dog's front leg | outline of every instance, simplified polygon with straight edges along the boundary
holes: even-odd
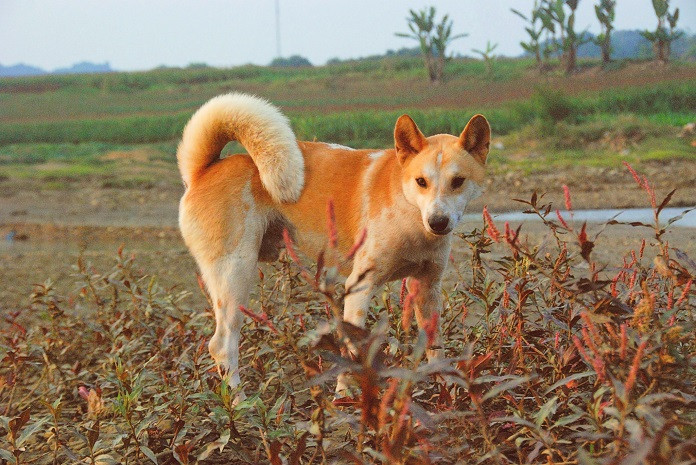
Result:
[[[407,279],[407,288],[410,293],[414,293],[414,311],[419,328],[423,329],[429,334],[434,336],[426,352],[428,360],[434,360],[442,355],[440,329],[440,315],[442,308],[441,283],[443,271],[442,267],[436,266],[431,266],[425,273],[418,276],[417,278],[411,277]]]
[[[356,265],[346,282],[346,286],[347,294],[344,301],[344,321],[364,329],[371,299],[376,286],[371,273],[364,273],[363,269]],[[337,396],[342,396],[349,395],[349,380],[346,374],[339,375],[336,390]],[[353,355],[357,355],[357,349],[349,340],[349,350]]]
[[[346,282],[346,288],[347,294],[344,301],[344,320],[358,327],[364,328],[367,314],[372,296],[374,291],[375,285],[372,279],[371,273],[357,272],[354,270],[348,278]]]

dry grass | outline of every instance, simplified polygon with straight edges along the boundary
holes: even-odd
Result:
[[[235,395],[218,376],[205,346],[213,330],[210,312],[181,305],[185,293],[162,289],[155,278],[135,272],[134,259],[119,249],[113,269],[98,271],[82,261],[75,267],[76,295],[58,296],[49,282],[37,286],[27,309],[4,316],[0,349],[0,460],[7,463],[240,463],[304,464],[315,463],[395,463],[572,464],[695,463],[694,423],[696,419],[694,310],[696,262],[662,241],[664,225],[636,225],[636,231],[651,231],[651,237],[619,263],[601,269],[591,256],[596,237],[534,196],[527,204],[530,213],[542,216],[550,234],[543,244],[521,244],[516,232],[485,219],[485,227],[460,237],[470,247],[472,262],[458,266],[460,280],[445,291],[445,308],[439,317],[445,358],[425,363],[424,352],[435,339],[433,330],[414,332],[408,315],[411,296],[386,291],[374,301],[370,332],[345,324],[338,318],[345,290],[335,281],[336,267],[343,258],[329,247],[315,265],[289,254],[261,276],[258,294],[243,332],[241,367],[248,399],[235,405]],[[356,386],[356,397],[333,400],[333,382],[340,371],[348,374]],[[658,258],[652,263],[643,258],[646,248],[654,248]],[[654,199],[649,182],[635,174],[641,187]],[[357,357],[348,356],[347,344],[359,347]]]

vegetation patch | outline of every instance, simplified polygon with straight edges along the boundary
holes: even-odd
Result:
[[[264,268],[241,343],[241,364],[247,399],[240,402],[218,374],[206,350],[213,329],[212,310],[189,308],[182,304],[189,290],[160,288],[157,279],[138,269],[136,258],[119,249],[113,269],[97,271],[82,259],[74,266],[76,294],[57,295],[50,281],[37,285],[26,308],[4,315],[0,332],[0,388],[1,422],[0,457],[9,463],[292,463],[429,463],[536,464],[683,463],[693,459],[696,397],[694,364],[696,291],[693,285],[696,263],[683,251],[672,248],[661,239],[670,222],[632,225],[649,233],[620,263],[595,262],[592,251],[601,234],[573,221],[570,191],[565,190],[565,213],[560,213],[535,194],[525,204],[529,213],[540,217],[549,230],[544,244],[528,244],[520,233],[493,221],[484,209],[483,227],[459,238],[470,248],[469,263],[453,262],[460,278],[444,291],[446,305],[439,318],[445,358],[426,363],[423,353],[434,341],[434,323],[416,334],[410,304],[415,296],[388,289],[374,301],[368,332],[340,321],[343,289],[335,280],[337,264],[345,258],[329,247],[316,266],[290,252],[274,268]],[[335,376],[343,371],[353,382],[354,397],[333,399]],[[655,199],[651,183],[630,169],[658,213],[670,200]],[[349,356],[348,345],[358,347],[357,356]]]

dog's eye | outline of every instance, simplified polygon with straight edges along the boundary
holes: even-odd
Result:
[[[416,182],[420,187],[425,188],[427,187],[427,183],[425,179],[422,177],[418,177],[417,179],[416,177]]]
[[[457,189],[462,186],[462,185],[465,180],[465,178],[463,177],[456,177],[452,179],[452,184],[451,184],[453,189]]]

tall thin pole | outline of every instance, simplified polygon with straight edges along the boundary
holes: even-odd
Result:
[[[279,58],[282,56],[281,51],[280,27],[280,13],[279,0],[275,0],[275,4],[276,26],[276,39],[277,57]]]

